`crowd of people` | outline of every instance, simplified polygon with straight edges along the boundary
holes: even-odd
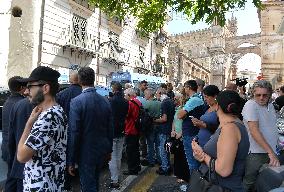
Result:
[[[284,106],[284,96],[278,96],[272,105],[272,86],[267,80],[261,80],[254,82],[250,98],[244,88],[232,83],[227,84],[225,90],[221,90],[215,85],[205,85],[204,81],[200,79],[185,81],[182,89],[175,92],[171,83],[163,84],[155,90],[147,87],[147,81],[141,81],[137,89],[128,84],[124,86],[118,82],[111,83],[112,93],[107,97],[99,95],[94,87],[95,73],[90,67],[84,67],[70,74],[70,87],[58,93],[59,86],[58,82],[59,72],[48,67],[40,66],[33,70],[28,79],[17,76],[10,78],[8,83],[11,94],[3,106],[3,129],[2,158],[8,163],[8,173],[4,191],[10,192],[19,191],[70,191],[72,187],[72,176],[79,175],[81,191],[86,192],[92,192],[99,191],[99,178],[101,169],[105,162],[108,162],[111,179],[110,188],[118,189],[120,185],[120,173],[127,175],[139,175],[142,166],[154,167],[159,164],[156,174],[168,176],[173,173],[177,178],[177,183],[188,183],[196,171],[207,173],[209,168],[213,168],[215,176],[212,182],[220,187],[225,191],[256,191],[256,182],[259,172],[263,165],[280,166],[280,151],[277,147],[278,133],[276,123],[278,117],[275,105],[280,109]],[[145,129],[138,126],[139,121],[146,112],[150,119],[150,123]],[[121,171],[121,164],[124,148],[127,160],[127,170]],[[174,162],[171,163],[170,153],[174,153]],[[284,93],[284,86],[279,89]]]

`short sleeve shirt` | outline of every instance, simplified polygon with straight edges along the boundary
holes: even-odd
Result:
[[[183,108],[183,110],[187,111],[185,112],[189,112],[191,111],[197,107],[201,105],[204,105],[204,103],[202,99],[203,98],[198,97],[199,95],[197,96],[195,95],[191,97],[190,98],[186,103]]]
[[[244,106],[242,113],[244,123],[247,129],[249,134],[250,146],[250,152],[253,153],[266,153],[262,147],[258,145],[251,135],[248,126],[248,122],[251,121],[257,121],[259,126],[259,130],[262,134],[266,141],[274,151],[275,153],[277,142],[278,136],[276,124],[276,113],[274,108],[272,104],[270,103],[266,106],[262,106],[258,104],[255,100],[248,100]]]
[[[158,118],[160,117],[160,114],[161,102],[157,100],[147,100],[144,106],[145,109],[147,109],[151,117]]]
[[[24,173],[24,179],[23,183],[25,192],[31,191],[38,192],[44,191],[45,192],[52,192],[63,191],[64,181],[64,176],[66,164],[66,157],[67,135],[67,119],[65,114],[62,109],[59,105],[55,105],[41,113],[38,118],[33,125],[30,133],[25,143],[25,145],[35,150],[35,153],[31,160],[25,164]]]
[[[175,109],[175,105],[172,99],[168,98],[167,98],[163,100],[161,104],[161,115],[166,114],[167,116],[167,121],[165,123],[161,123],[160,126],[160,133],[168,135],[171,133],[173,118],[174,120]]]

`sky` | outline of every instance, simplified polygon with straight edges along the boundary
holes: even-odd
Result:
[[[251,2],[247,2],[245,8],[241,10],[239,10],[232,12],[227,12],[226,17],[227,19],[231,18],[232,14],[233,13],[236,18],[237,18],[238,22],[238,28],[237,35],[239,36],[249,34],[259,33],[260,32],[260,28],[257,11],[252,2],[250,1]],[[210,26],[205,23],[206,22],[200,22],[196,24],[193,25],[180,14],[179,16],[174,16],[172,22],[171,20],[167,26],[167,29],[170,34],[178,34],[184,32],[194,31],[195,30],[207,28]],[[254,54],[247,54],[240,59],[238,63],[238,70],[244,70],[246,69],[258,72],[260,71],[260,61],[261,63],[260,57]],[[258,64],[251,66],[253,65],[248,65],[248,63],[253,61]]]

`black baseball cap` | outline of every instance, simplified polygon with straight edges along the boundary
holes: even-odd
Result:
[[[19,79],[18,81],[21,82],[29,82],[42,80],[45,81],[54,82],[58,82],[58,78],[60,77],[60,73],[57,71],[49,67],[41,66],[39,66],[33,70],[28,78]]]

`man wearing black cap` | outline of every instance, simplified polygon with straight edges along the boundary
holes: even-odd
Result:
[[[23,82],[27,82],[27,89],[28,97],[32,104],[36,105],[26,124],[25,128],[18,145],[17,157],[18,161],[25,164],[23,186],[25,191],[62,191],[64,186],[64,179],[66,163],[67,128],[67,118],[63,110],[55,101],[55,96],[59,87],[58,80],[60,73],[48,67],[40,66],[33,70],[29,78],[21,80]]]

